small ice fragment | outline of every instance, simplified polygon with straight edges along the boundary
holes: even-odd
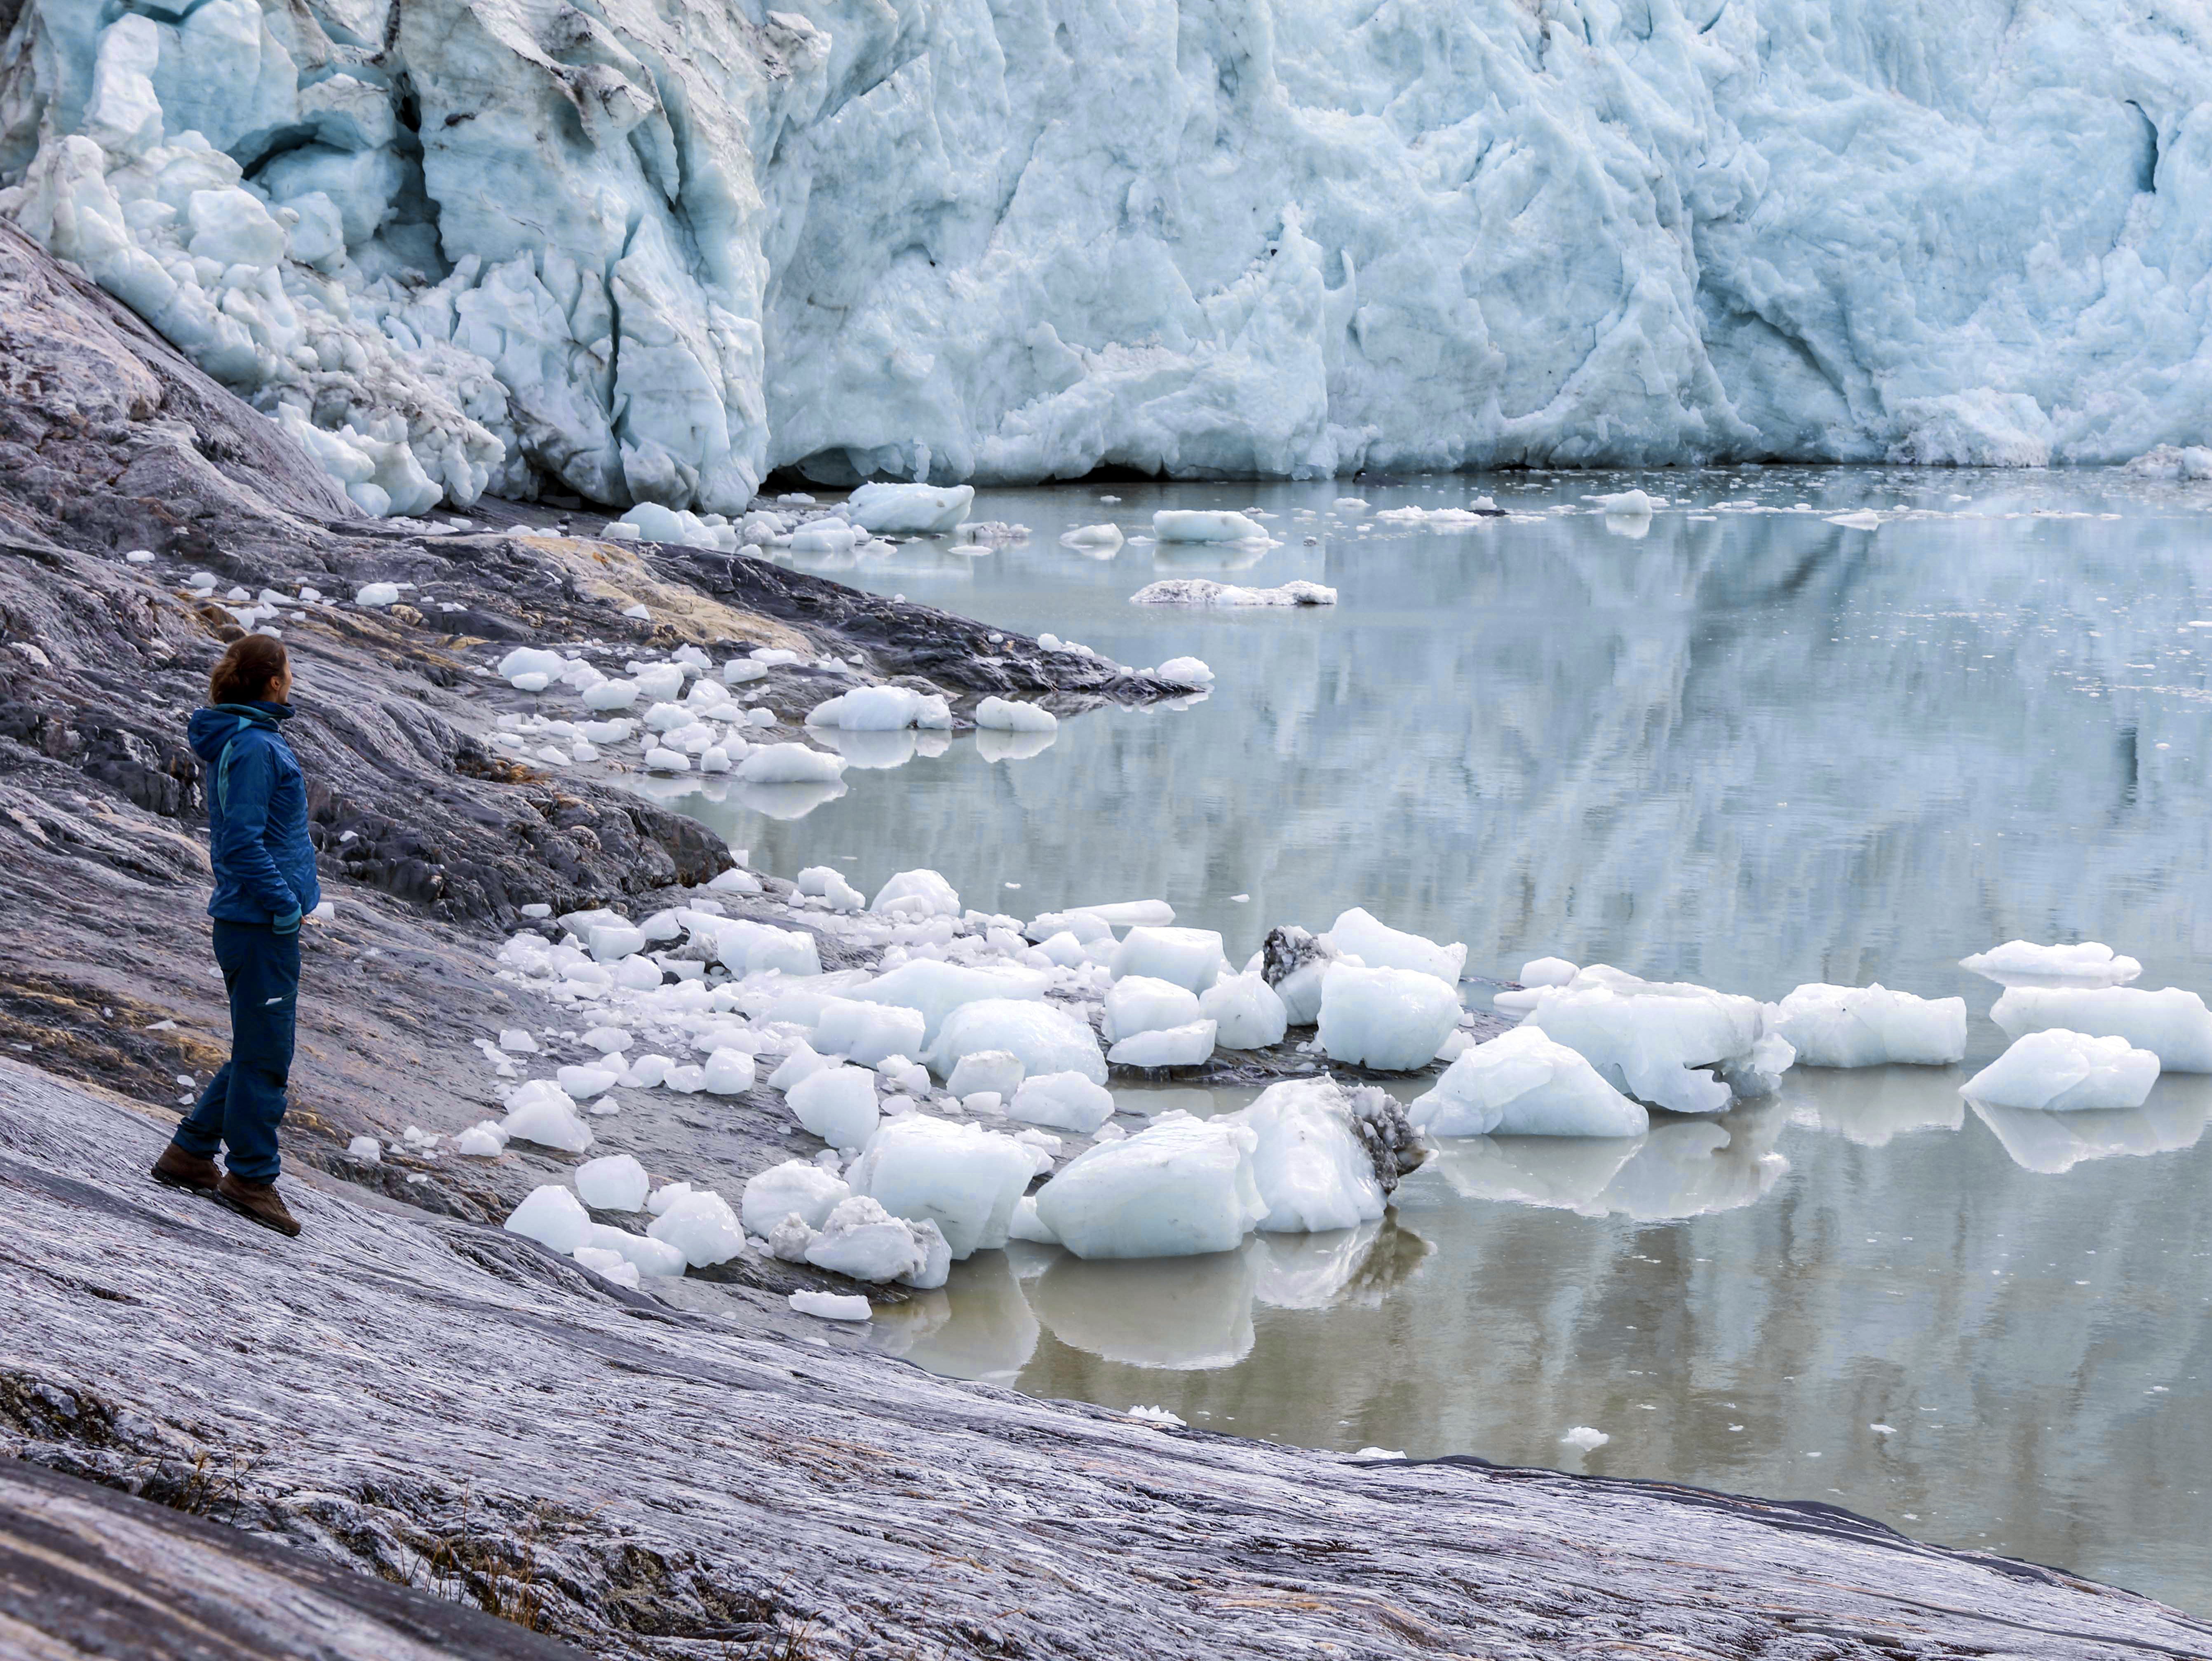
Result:
[[[1612,1438],[1607,1434],[1589,1426],[1578,1426],[1571,1428],[1560,1440],[1564,1443],[1586,1452],[1607,1445]]]
[[[1390,1461],[1402,1461],[1407,1457],[1404,1450],[1390,1450],[1377,1446],[1370,1446],[1360,1448],[1351,1457],[1360,1459]]]
[[[352,1137],[348,1145],[347,1154],[349,1158],[368,1164],[380,1163],[381,1148],[377,1138],[367,1136]],[[190,1079],[181,1079],[179,1082],[191,1083]]]
[[[1151,1424],[1164,1428],[1187,1428],[1187,1422],[1170,1410],[1161,1405],[1132,1405],[1127,1410],[1127,1416]]]

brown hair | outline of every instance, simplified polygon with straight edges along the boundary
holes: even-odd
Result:
[[[210,700],[216,705],[264,700],[273,683],[284,673],[289,663],[287,651],[279,640],[267,634],[250,633],[231,643],[211,672],[210,681]]]

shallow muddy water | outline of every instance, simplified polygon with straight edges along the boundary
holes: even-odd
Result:
[[[1037,1251],[979,1256],[939,1295],[879,1321],[878,1343],[933,1368],[1316,1446],[1452,1452],[1831,1501],[1926,1537],[2052,1562],[2206,1611],[2212,1596],[2212,1079],[2170,1075],[2137,1113],[2048,1116],[1966,1107],[1956,1085],[2003,1045],[1985,1015],[1998,991],[1955,960],[2008,938],[2104,940],[2144,961],[2143,986],[2212,987],[2206,767],[2212,760],[2212,489],[2137,485],[2118,476],[1782,470],[1297,485],[1127,485],[984,493],[975,516],[1029,524],[1030,541],[982,555],[915,542],[887,558],[809,568],[1142,665],[1195,653],[1219,679],[1192,707],[1083,715],[1034,755],[961,734],[933,756],[881,739],[832,800],[683,800],[770,870],[838,862],[865,890],[908,865],[941,870],[974,906],[1029,914],[1073,903],[1162,895],[1243,956],[1274,922],[1324,927],[1346,906],[1469,949],[1469,973],[1496,979],[1547,954],[1775,998],[1811,979],[1968,997],[1969,1068],[1791,1074],[1779,1099],[1713,1122],[1665,1118],[1638,1143],[1459,1142],[1406,1185],[1389,1222],[1353,1237],[1258,1239],[1223,1258],[1105,1265]],[[1109,520],[1140,534],[1158,506],[1259,507],[1279,548],[1072,549],[1062,530]],[[1128,595],[1165,574],[1336,587],[1335,608],[1228,613],[1130,606]],[[1512,515],[1455,533],[1386,524],[1379,509],[1462,506],[1486,493]],[[1584,498],[1633,484],[1670,500],[1648,522],[1604,518]],[[1194,1093],[1128,1093],[1126,1106],[1229,1106]],[[1586,1455],[1559,1440],[1578,1425],[1612,1439]]]

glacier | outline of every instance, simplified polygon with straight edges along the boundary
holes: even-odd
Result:
[[[2200,443],[2211,381],[2212,10],[1966,0],[1231,0],[1188,8],[1164,0],[807,0],[786,11],[700,0],[0,0],[0,207],[294,433],[369,513],[559,489],[603,503],[738,514],[775,469],[823,482],[1003,483],[1079,476],[1105,465],[1184,477],[1787,459],[2030,466],[2107,463]]]

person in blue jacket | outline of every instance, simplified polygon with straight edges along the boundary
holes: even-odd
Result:
[[[271,636],[251,633],[232,643],[210,675],[210,706],[193,712],[187,728],[191,748],[204,767],[214,888],[210,903],[214,949],[228,993],[233,1052],[179,1125],[152,1172],[160,1182],[216,1197],[258,1223],[293,1237],[301,1228],[274,1187],[280,1167],[276,1131],[286,1110],[286,1086],[294,1050],[302,918],[319,904],[315,851],[309,837],[305,779],[281,731],[289,718],[292,676],[286,648]],[[227,1145],[227,1169],[219,1173],[213,1156]]]

